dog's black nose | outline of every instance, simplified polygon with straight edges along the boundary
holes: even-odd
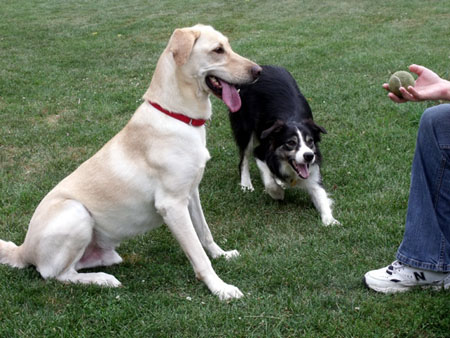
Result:
[[[261,75],[262,69],[260,66],[256,65],[254,65],[253,67],[252,65],[251,72],[252,76],[256,79]]]
[[[304,156],[305,161],[310,162],[314,159],[314,153],[310,152],[306,152],[308,153],[304,153],[303,158]]]

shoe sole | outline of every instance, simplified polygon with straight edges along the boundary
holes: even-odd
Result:
[[[397,293],[401,293],[415,289],[419,288],[423,289],[427,289],[431,288],[435,291],[446,290],[450,289],[450,282],[449,284],[433,285],[403,286],[397,285],[394,287],[379,287],[367,284],[366,277],[364,276],[362,280],[366,288],[382,293],[387,294]]]
[[[377,292],[388,294],[393,293],[400,293],[405,292],[411,290],[411,287],[402,287],[398,285],[395,288],[391,287],[386,287],[384,288],[371,285],[368,284],[366,280],[366,279],[365,275],[363,278],[363,282],[366,287],[367,288],[373,290]]]

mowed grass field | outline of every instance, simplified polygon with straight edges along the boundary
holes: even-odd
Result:
[[[381,86],[395,70],[405,70],[410,63],[423,64],[449,80],[450,60],[450,1],[310,1],[256,1],[248,0],[212,1],[109,1],[1,0],[0,9],[0,238],[22,243],[33,211],[49,190],[92,155],[124,126],[140,103],[158,59],[174,29],[199,23],[210,24],[228,36],[235,51],[261,64],[283,65],[292,73],[310,103],[317,122],[328,130],[322,141],[324,185],[335,201],[334,214],[342,226],[324,227],[307,194],[300,190],[288,190],[284,202],[273,201],[265,193],[255,164],[251,166],[255,191],[245,194],[239,188],[238,157],[230,129],[225,104],[212,97],[214,114],[207,127],[208,148],[212,156],[199,189],[205,214],[215,239],[225,249],[238,249],[242,256],[231,261],[213,260],[214,270],[226,281],[242,289],[245,298],[222,303],[196,280],[189,262],[166,227],[122,243],[118,250],[124,259],[122,265],[94,270],[114,274],[124,285],[116,289],[66,284],[43,280],[33,267],[20,270],[0,265],[0,337],[152,337],[294,337],[301,336],[334,337],[448,337],[450,330],[450,293],[418,289],[406,294],[382,295],[365,289],[361,281],[364,272],[390,264],[402,239],[408,197],[410,170],[419,118],[424,109],[439,102],[393,104]]]

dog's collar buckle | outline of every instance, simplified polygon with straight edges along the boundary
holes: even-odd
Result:
[[[206,122],[206,120],[202,119],[194,119],[182,114],[171,112],[163,108],[158,104],[150,101],[148,101],[152,106],[161,112],[171,117],[181,121],[191,126],[198,127],[203,126]]]

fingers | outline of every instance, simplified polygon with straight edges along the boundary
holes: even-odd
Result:
[[[423,93],[420,93],[418,90],[411,86],[409,86],[407,90],[405,90],[408,96],[408,100],[413,101],[421,101],[425,100]]]
[[[400,93],[401,91],[404,100],[407,101],[419,101],[418,97],[417,96],[418,94],[414,87],[410,86],[406,89],[403,87],[400,88]]]
[[[400,98],[391,92],[389,92],[388,96],[393,102],[398,103],[404,103],[408,101],[402,98]]]
[[[414,73],[420,76],[426,68],[422,66],[414,64],[413,64],[409,66],[409,70]]]
[[[390,92],[389,88],[389,84],[387,83],[385,83],[381,86],[389,92],[388,95],[389,98],[396,103],[402,103],[407,102],[407,101],[395,95],[394,93]]]

